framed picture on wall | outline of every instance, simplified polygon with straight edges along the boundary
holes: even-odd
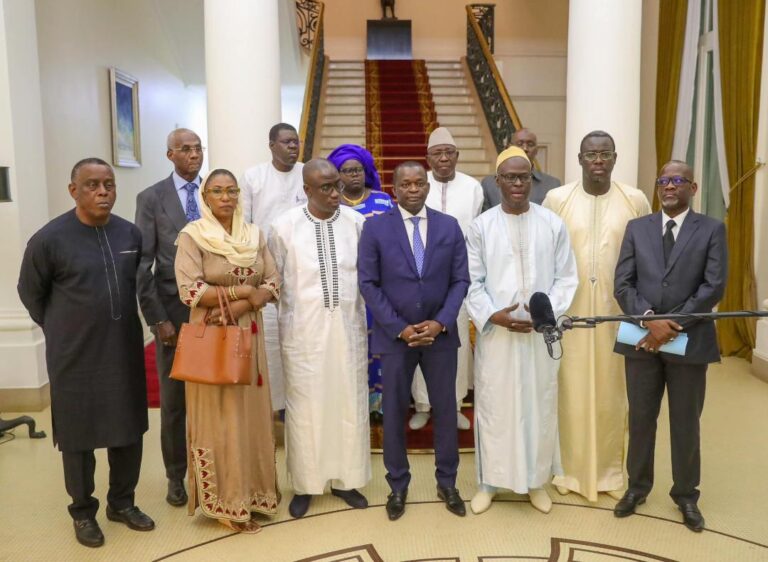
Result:
[[[113,162],[114,166],[129,167],[141,167],[140,127],[139,112],[139,84],[137,79],[113,67],[109,69]]]

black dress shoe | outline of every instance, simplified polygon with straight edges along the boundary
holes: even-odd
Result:
[[[683,522],[688,529],[695,532],[700,532],[704,530],[705,526],[705,521],[700,511],[695,503],[685,503],[678,506],[683,515]]]
[[[345,501],[350,506],[357,509],[368,508],[368,501],[360,492],[354,489],[348,490],[340,490],[331,488],[332,495],[339,497]]]
[[[629,516],[635,513],[636,506],[643,504],[646,500],[646,496],[635,492],[627,491],[622,498],[616,505],[614,508],[614,515],[620,518]]]
[[[154,521],[137,507],[133,506],[120,510],[115,510],[108,506],[106,507],[106,515],[109,520],[123,523],[127,525],[130,529],[138,531],[150,531],[154,529],[155,525]]]
[[[307,513],[312,497],[310,494],[295,494],[289,505],[289,512],[292,517],[297,518],[301,518]]]
[[[166,500],[170,505],[178,507],[183,506],[188,503],[188,496],[185,490],[183,480],[179,479],[169,479]]]
[[[94,519],[86,519],[82,520],[74,520],[73,522],[76,538],[79,543],[85,546],[94,548],[102,546],[104,543],[104,536],[96,520]]]
[[[392,521],[396,520],[402,516],[405,510],[405,506],[407,495],[407,490],[403,491],[393,492],[389,494],[386,506],[386,511],[389,519]]]
[[[437,494],[440,499],[444,501],[448,510],[458,516],[466,516],[466,510],[464,502],[459,493],[458,489],[454,488],[443,488],[439,486],[437,488]]]

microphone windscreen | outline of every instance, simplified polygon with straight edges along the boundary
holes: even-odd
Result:
[[[547,294],[540,292],[535,292],[531,297],[529,303],[529,308],[534,330],[541,333],[545,327],[555,328],[556,322],[550,299]]]

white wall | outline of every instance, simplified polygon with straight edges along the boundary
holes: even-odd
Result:
[[[307,75],[309,68],[309,56],[299,45],[298,29],[296,22],[296,9],[294,0],[279,0],[280,37],[281,85],[281,109],[283,122],[289,123],[298,129],[300,125]],[[267,138],[266,130],[262,135]]]
[[[181,125],[196,130],[205,138],[204,98],[199,89],[186,86],[152,0],[66,0],[35,0],[36,7],[50,215],[54,217],[73,206],[66,189],[72,164],[84,157],[96,156],[112,162],[108,67],[114,66],[139,79],[142,166],[138,168],[116,168],[118,195],[114,213],[133,220],[136,193],[169,174],[172,168],[165,155],[167,132]]]

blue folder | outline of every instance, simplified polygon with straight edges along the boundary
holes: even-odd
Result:
[[[619,328],[617,336],[617,342],[629,345],[634,346],[644,337],[648,334],[649,330],[642,328],[635,324],[627,322],[621,322]],[[658,351],[683,356],[685,355],[688,339],[688,335],[681,331],[674,340],[661,346]]]

